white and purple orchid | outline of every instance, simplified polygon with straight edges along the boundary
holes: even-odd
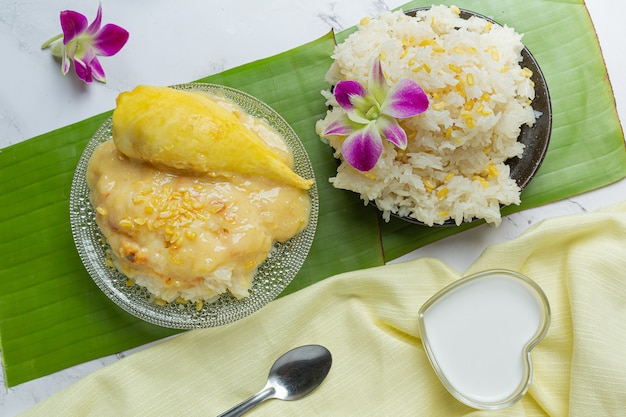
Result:
[[[126,43],[129,37],[128,31],[114,24],[107,24],[101,28],[102,16],[102,8],[100,4],[94,21],[90,24],[85,16],[75,11],[65,10],[60,13],[60,21],[63,33],[54,37],[43,44],[42,49],[51,48],[52,54],[62,59],[62,75],[68,74],[72,61],[77,76],[86,83],[90,83],[94,80],[104,83],[106,82],[105,74],[97,56],[111,56],[117,54]]]
[[[376,57],[369,76],[367,90],[360,82],[352,80],[339,81],[334,88],[334,96],[339,106],[346,112],[340,118],[329,124],[323,132],[323,136],[332,135],[347,135],[342,145],[341,151],[345,161],[357,170],[365,172],[371,170],[376,164],[382,153],[383,145],[382,138],[386,139],[401,149],[405,149],[407,145],[407,135],[396,119],[412,117],[423,112],[428,108],[429,102],[428,97],[420,86],[412,80],[402,79],[389,87],[384,75],[380,59]]]

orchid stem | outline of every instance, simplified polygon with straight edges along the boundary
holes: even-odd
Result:
[[[49,47],[51,44],[60,39],[63,37],[63,34],[60,34],[53,37],[42,44],[41,49],[45,49]]]

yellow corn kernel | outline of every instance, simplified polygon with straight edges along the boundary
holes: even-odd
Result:
[[[441,211],[437,213],[439,217],[446,218],[448,218],[450,214],[449,215],[449,211],[443,210],[445,211]]]
[[[132,197],[132,202],[135,204],[140,204],[144,202],[145,201],[145,197],[142,195],[136,195]]]
[[[437,45],[432,48],[432,51],[438,53],[442,53],[446,52],[445,48],[442,47]]]
[[[363,172],[362,175],[371,180],[376,180],[376,175],[370,172]]]
[[[476,110],[479,114],[483,116],[487,116],[491,114],[491,113],[489,110],[485,109],[484,105],[481,103],[480,103]]]
[[[524,67],[521,72],[522,77],[531,78],[533,74],[533,71],[526,67]]]
[[[462,48],[458,46],[457,46],[453,48],[453,52],[460,55],[464,55],[465,54],[465,50]]]
[[[198,300],[196,303],[196,310],[199,311],[201,310],[203,306],[203,302],[202,300]]]
[[[464,98],[466,97],[465,88],[465,84],[463,80],[459,78],[458,82],[455,87],[456,91]]]
[[[141,194],[145,196],[153,193],[155,191],[151,188],[146,188],[141,191]]]
[[[474,180],[479,181],[484,188],[488,188],[490,186],[488,182],[482,177],[477,175],[476,174],[473,178]]]
[[[123,219],[119,221],[118,225],[123,228],[132,228],[133,223],[132,222],[130,218],[123,218]]]
[[[141,226],[146,224],[147,220],[146,218],[137,217],[133,219],[133,221],[134,223]]]
[[[186,227],[190,225],[193,221],[192,219],[186,216],[182,216],[178,223],[178,226],[181,227]]]
[[[485,147],[483,150],[484,153],[487,154],[490,152],[491,152],[491,147]]]
[[[108,215],[108,211],[104,208],[100,206],[99,205],[96,209],[96,212],[101,215],[103,216],[107,216]]]
[[[461,67],[460,67],[457,65],[453,64],[449,64],[448,67],[454,72],[458,74],[460,74],[462,71]]]
[[[455,174],[451,172],[452,173],[448,173],[444,179],[444,181],[448,181],[454,177],[455,177]]]
[[[368,25],[370,22],[371,21],[369,17],[365,17],[360,20],[359,24],[365,26],[363,25]]]
[[[440,101],[430,106],[435,110],[444,110],[447,105],[448,104],[444,101]]]
[[[171,260],[173,264],[180,265],[184,264],[183,263],[183,261],[179,256],[173,255],[175,256],[171,256]]]
[[[155,298],[154,301],[154,303],[160,306],[164,306],[168,303],[166,301],[160,298]]]
[[[468,128],[473,129],[475,127],[475,123],[473,119],[473,118],[469,117],[471,118],[466,119],[466,123]]]
[[[415,60],[414,58],[410,58],[408,62],[408,66],[411,67],[415,65]]]
[[[493,22],[487,22],[487,24],[485,26],[485,30],[487,31],[491,30],[493,24],[491,23]]]
[[[154,207],[153,207],[149,205],[145,205],[144,208],[144,213],[149,215],[154,213]]]
[[[226,205],[224,202],[218,201],[212,201],[209,208],[209,213],[214,214],[216,214],[224,210]]]
[[[182,244],[182,237],[179,231],[177,231],[172,235],[171,242],[172,243],[176,245],[180,245],[181,242]]]
[[[379,56],[381,61],[385,61],[387,56],[386,57],[386,53],[384,50],[380,52]]]
[[[510,69],[510,67],[508,66],[502,66],[504,67],[500,68],[499,72],[501,73],[505,73],[509,71]]]
[[[450,138],[452,134],[453,130],[453,128],[452,127],[448,127],[445,131],[445,136],[446,138]]]
[[[478,52],[476,48],[474,47],[469,47],[468,50],[468,52],[472,54],[476,54]]]
[[[422,47],[430,45],[435,45],[436,43],[436,41],[432,39],[426,39],[422,41],[417,45],[421,47]]]
[[[453,5],[451,5],[450,8],[450,10],[454,13],[458,15],[460,15],[461,11],[460,10],[457,6]]]
[[[472,73],[468,73],[466,76],[466,81],[467,85],[472,86],[476,85],[475,84],[475,80],[474,77]]]
[[[449,190],[447,187],[442,187],[437,193],[437,197],[440,201],[441,200],[448,194]]]
[[[405,57],[407,55],[408,51],[404,46],[403,51],[400,56],[401,59]]]
[[[197,234],[195,231],[188,229],[186,229],[184,235],[185,233],[185,237],[190,240],[194,240],[197,238]]]
[[[131,279],[129,279],[125,282],[125,286],[127,287],[131,287],[135,285],[135,281]]]
[[[473,99],[471,100],[467,100],[463,106],[465,110],[470,111],[472,110],[475,104],[475,100]]]
[[[486,102],[490,100],[490,94],[485,92],[481,95],[481,100]]]
[[[491,57],[494,61],[498,62],[499,60],[499,54],[498,50],[494,48],[494,49],[491,50]]]
[[[171,217],[173,216],[173,212],[167,210],[159,213],[159,217],[162,219],[166,219]]]
[[[425,190],[429,193],[433,191],[435,187],[435,186],[434,182],[429,179],[425,179],[427,180],[423,180],[423,184],[425,188]]]

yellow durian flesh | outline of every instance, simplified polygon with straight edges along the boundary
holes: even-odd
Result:
[[[279,159],[269,146],[255,133],[242,124],[235,115],[205,95],[166,87],[148,86],[138,86],[132,91],[122,93],[118,96],[112,118],[114,143],[120,152],[129,157],[142,160],[157,166],[192,172],[202,175],[219,175],[231,173],[260,176],[302,189],[309,189],[314,181],[299,176],[287,165]]]

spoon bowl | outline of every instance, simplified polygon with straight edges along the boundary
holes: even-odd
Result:
[[[309,394],[319,386],[325,378],[330,370],[332,363],[332,355],[325,347],[318,345],[305,345],[290,350],[277,359],[271,368],[264,388],[256,394],[250,397],[217,417],[232,417],[241,416],[264,401],[271,399],[277,399],[289,401],[298,400]]]

